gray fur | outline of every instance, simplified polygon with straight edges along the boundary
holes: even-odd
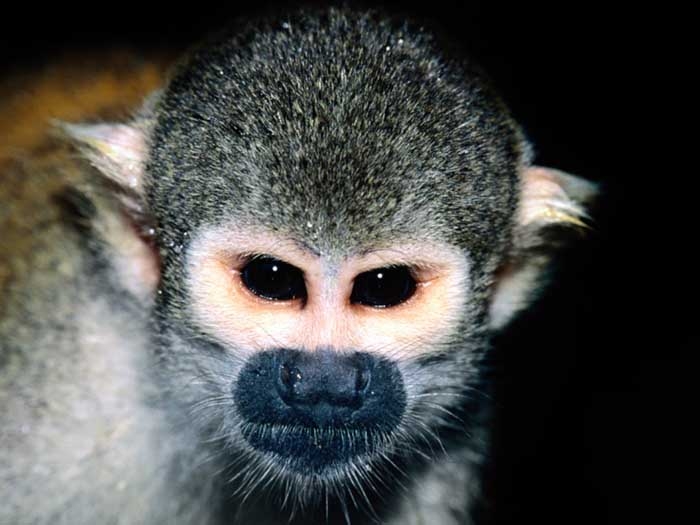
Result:
[[[291,514],[299,523],[334,522],[405,524],[468,524],[470,508],[479,491],[479,470],[488,437],[480,368],[489,344],[488,299],[495,272],[516,249],[514,217],[519,195],[518,172],[529,160],[521,132],[475,67],[443,53],[430,35],[370,14],[333,10],[297,16],[278,24],[261,24],[202,46],[175,73],[168,87],[149,102],[138,122],[147,122],[149,151],[142,208],[156,229],[155,241],[161,257],[161,284],[153,303],[129,295],[110,264],[110,245],[95,225],[118,212],[118,203],[86,164],[71,160],[78,177],[66,180],[68,202],[53,203],[46,210],[70,210],[75,223],[56,211],[35,232],[35,248],[29,261],[18,263],[7,247],[0,262],[12,274],[0,307],[0,523],[86,523],[160,524],[287,523]],[[399,362],[410,403],[400,435],[365,471],[355,464],[328,480],[293,478],[243,447],[235,414],[222,400],[230,398],[230,383],[242,365],[231,348],[226,351],[191,319],[186,281],[188,241],[212,226],[233,219],[251,226],[264,225],[324,256],[335,257],[391,245],[396,239],[444,241],[461,249],[471,268],[469,300],[448,344],[431,348],[430,357]],[[38,168],[28,164],[2,173],[13,184],[30,177],[65,177],[61,168]]]

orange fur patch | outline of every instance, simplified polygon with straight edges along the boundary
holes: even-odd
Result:
[[[95,119],[106,120],[122,120],[129,117],[140,105],[145,97],[163,83],[166,69],[173,60],[168,56],[138,56],[128,51],[115,51],[110,53],[66,56],[36,70],[12,75],[0,85],[0,135],[3,139],[0,145],[0,162],[35,147],[44,140],[51,121],[55,119],[72,122]]]

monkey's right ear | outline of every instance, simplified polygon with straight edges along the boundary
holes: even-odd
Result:
[[[115,123],[83,124],[57,123],[59,128],[80,150],[84,157],[100,171],[106,178],[117,186],[120,199],[129,211],[141,214],[143,210],[143,191],[144,165],[147,153],[146,129],[137,121],[131,124]]]
[[[100,240],[115,270],[119,280],[126,290],[142,301],[148,301],[153,297],[160,275],[158,253],[154,244],[154,227],[145,208],[144,181],[144,167],[147,154],[147,120],[136,120],[130,124],[116,123],[82,124],[57,123],[59,130],[78,147],[83,156],[106,178],[112,190],[112,199],[99,189],[102,185],[90,185],[80,190],[92,203],[96,211],[90,225],[95,237]]]

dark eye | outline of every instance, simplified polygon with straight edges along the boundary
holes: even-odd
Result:
[[[272,257],[263,256],[251,259],[241,270],[241,278],[243,283],[252,293],[265,299],[277,301],[286,301],[306,297],[306,292],[302,270]]]
[[[416,282],[409,268],[405,266],[397,266],[376,269],[360,274],[356,277],[350,299],[350,302],[378,308],[392,307],[405,301],[413,295],[416,289]]]

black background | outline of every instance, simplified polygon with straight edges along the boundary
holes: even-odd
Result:
[[[690,111],[678,103],[684,80],[673,62],[682,47],[673,33],[683,33],[680,23],[667,24],[661,12],[599,2],[519,5],[482,2],[455,3],[433,1],[419,4],[388,2],[377,4],[437,24],[483,65],[536,146],[538,163],[562,169],[602,183],[603,194],[596,212],[596,227],[587,240],[565,252],[553,286],[534,309],[521,318],[501,340],[497,360],[499,414],[484,523],[538,523],[542,524],[679,522],[684,493],[681,475],[692,472],[684,444],[685,429],[695,414],[688,402],[693,379],[689,356],[700,345],[694,327],[698,291],[695,249],[694,173],[676,164],[684,148],[667,116],[672,113],[683,120]],[[259,2],[221,7],[206,2],[157,8],[127,3],[91,3],[94,12],[83,8],[18,6],[14,14],[5,13],[0,41],[0,72],[4,75],[48,61],[65,51],[130,46],[137,48],[185,46],[236,16],[275,10],[275,4]]]

